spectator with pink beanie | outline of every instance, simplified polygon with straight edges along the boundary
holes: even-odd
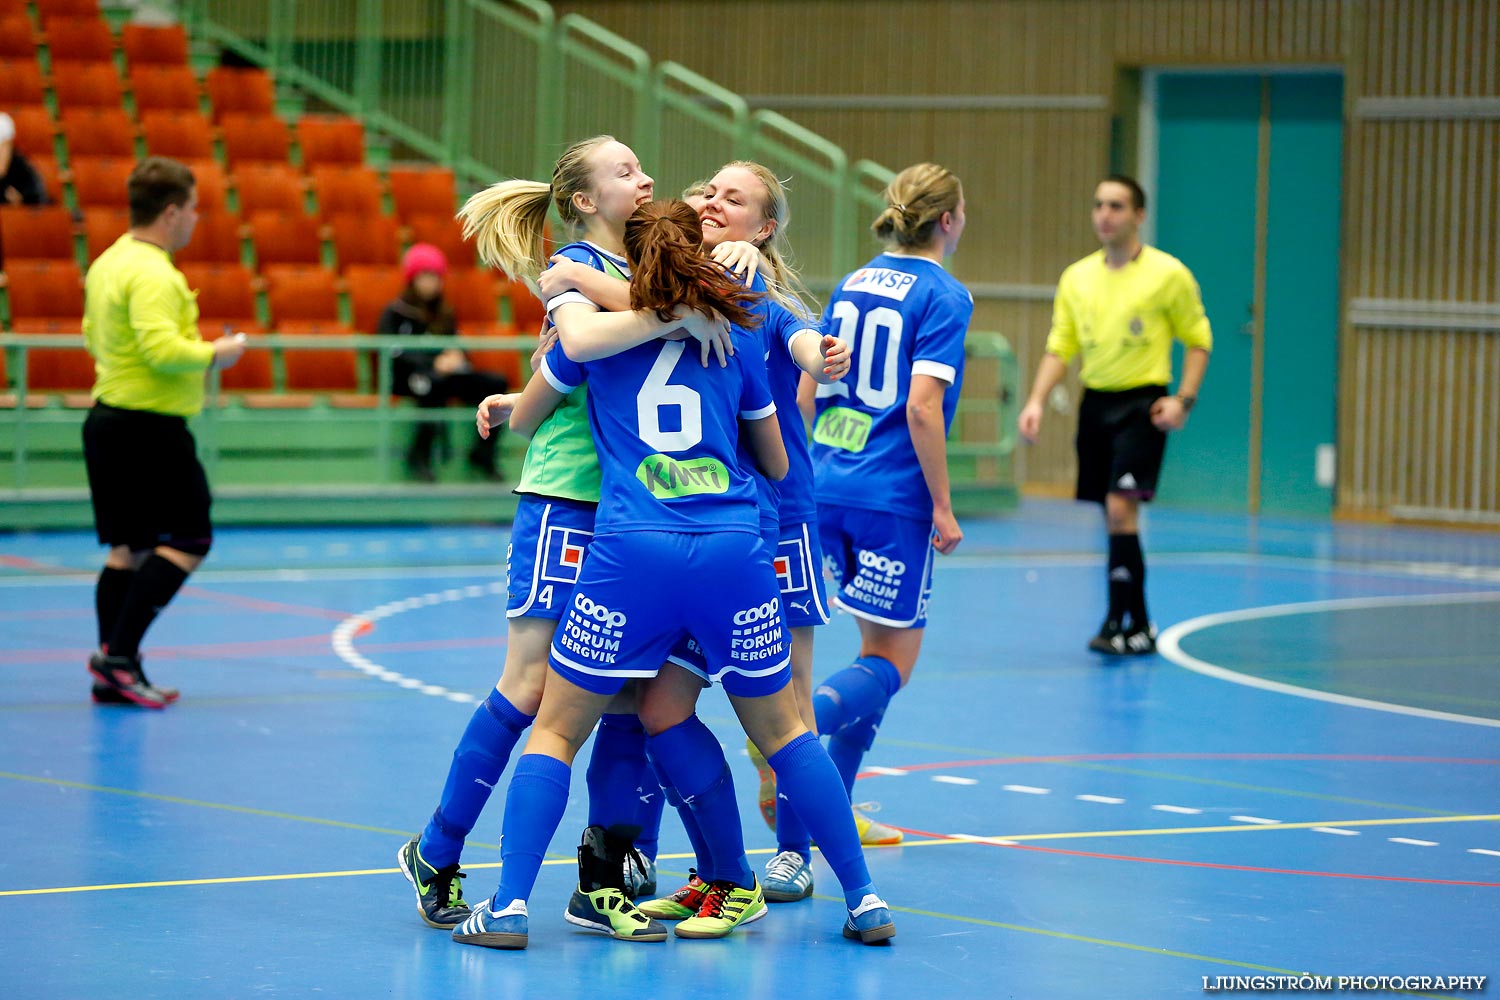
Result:
[[[504,377],[474,369],[464,352],[456,347],[414,347],[397,350],[393,356],[393,386],[395,393],[412,397],[421,409],[441,408],[453,400],[472,407],[490,395],[508,391]],[[419,243],[409,248],[401,261],[406,288],[382,311],[376,333],[417,337],[455,337],[457,329],[453,311],[442,295],[448,267],[443,251],[431,244]],[[407,469],[412,478],[427,482],[435,481],[432,452],[441,439],[446,447],[445,426],[439,421],[424,420],[417,423],[406,456]],[[475,436],[468,453],[468,466],[486,479],[499,480],[495,464],[498,434],[486,440]]]

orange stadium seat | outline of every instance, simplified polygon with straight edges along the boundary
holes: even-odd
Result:
[[[270,264],[295,264],[318,265],[322,261],[320,236],[317,222],[313,218],[299,214],[289,215],[273,212],[260,212],[249,216],[251,238],[259,266],[263,269]]]
[[[97,63],[112,63],[116,42],[106,23],[99,17],[52,16],[44,19],[44,33],[48,51],[54,67],[60,62]]]
[[[256,311],[254,276],[249,269],[240,264],[188,263],[181,268],[191,288],[197,290],[200,318],[206,321],[233,321],[239,330],[241,324],[256,324]]]
[[[130,23],[124,26],[121,35],[121,42],[129,64],[132,68],[144,65],[187,66],[188,52],[186,35],[182,26],[177,24],[157,26]]]
[[[180,265],[191,263],[211,263],[240,264],[242,260],[242,223],[239,216],[228,212],[214,212],[202,211],[189,244],[174,254],[174,261]]]
[[[228,203],[227,199],[228,181],[223,169],[214,159],[204,159],[184,158],[180,160],[193,174],[198,195],[198,208],[200,212],[221,213],[227,211]]]
[[[213,135],[208,120],[196,111],[152,109],[141,114],[141,128],[148,154],[171,157],[179,160],[196,159],[212,159],[214,155]]]
[[[0,61],[0,106],[12,111],[17,107],[32,106],[46,107],[44,79],[34,59],[7,58]]]
[[[38,41],[32,22],[22,9],[22,13],[0,16],[0,59],[9,60],[35,60]]]
[[[316,197],[319,214],[326,219],[337,215],[354,214],[377,216],[382,214],[382,191],[378,176],[374,170],[366,166],[322,165],[311,169],[312,187]]]
[[[129,72],[129,82],[138,114],[143,116],[146,112],[167,110],[191,112],[200,112],[199,82],[187,66],[146,64],[132,66]]]
[[[462,228],[451,212],[443,214],[423,214],[407,216],[398,212],[398,216],[406,225],[413,243],[422,242],[431,243],[443,251],[451,268],[474,267],[478,263],[473,245],[463,239]]]
[[[379,318],[386,306],[404,290],[405,284],[399,266],[352,265],[344,271],[344,278],[352,309],[354,330],[361,333],[376,333]]]
[[[59,61],[53,60],[51,78],[53,92],[59,108],[65,114],[71,109],[88,107],[120,109],[123,104],[123,87],[112,63],[100,62]]]
[[[287,389],[294,391],[319,391],[352,392],[357,390],[359,383],[359,361],[353,348],[332,348],[328,349],[286,349],[282,353]],[[348,326],[334,322],[291,321],[278,327],[277,332],[290,335],[346,335],[353,332]]]
[[[394,219],[379,215],[339,215],[331,218],[328,223],[331,230],[336,259],[341,269],[353,264],[368,265],[394,265],[399,263],[401,255],[400,230]]]
[[[80,206],[86,209],[97,207],[128,207],[127,180],[137,161],[126,157],[75,157],[72,162],[72,181],[74,192]]]
[[[8,292],[14,329],[21,329],[16,325],[24,321],[35,326],[72,323],[74,333],[83,314],[83,296],[80,270],[72,260],[23,261],[8,264],[6,269],[9,280]]]
[[[57,132],[57,124],[45,107],[39,106],[22,106],[9,111],[16,128],[16,148],[30,157],[37,155],[51,156],[55,154],[54,136]]]
[[[272,115],[252,115],[234,114],[220,118],[219,124],[227,161],[231,169],[244,162],[289,162],[290,134],[284,121]]]
[[[77,108],[63,111],[61,129],[65,138],[70,162],[77,156],[109,156],[134,158],[136,154],[134,125],[121,108]]]
[[[28,154],[29,160],[40,176],[49,200],[53,203],[60,203],[62,199],[62,189],[61,174],[55,158],[49,155],[38,155]]]
[[[272,324],[277,327],[288,321],[311,321],[335,323],[339,321],[337,277],[332,270],[318,266],[272,265],[261,268],[265,279]]]
[[[301,215],[305,210],[304,179],[290,164],[283,162],[252,162],[237,166],[229,175],[238,194],[240,211],[248,215],[259,212],[277,212]]]
[[[403,219],[418,215],[432,215],[452,217],[457,207],[456,185],[453,172],[446,168],[392,167],[387,178],[397,216]]]
[[[305,170],[324,164],[363,164],[365,158],[363,125],[358,119],[342,116],[304,115],[297,121],[296,131],[301,153],[301,163]]]
[[[204,81],[216,121],[233,114],[261,116],[273,116],[275,109],[274,87],[270,76],[265,71],[257,69],[226,67],[216,67],[208,71]]]
[[[85,213],[83,223],[87,249],[87,259],[90,264],[103,252],[111,246],[129,227],[129,214],[127,208],[96,207]]]
[[[500,285],[494,272],[477,268],[451,268],[444,283],[444,295],[454,311],[455,317],[461,328],[466,324],[492,324],[498,322],[498,300]]]
[[[0,206],[0,252],[7,263],[30,259],[74,261],[73,225],[71,217],[64,207],[55,206]]]

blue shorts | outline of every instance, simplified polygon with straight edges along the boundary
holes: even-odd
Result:
[[[522,494],[515,514],[507,556],[508,584],[506,613],[508,618],[529,617],[559,620],[569,605],[592,537],[597,505]]]
[[[616,693],[630,677],[654,677],[670,652],[689,635],[695,637],[709,667],[700,674],[706,681],[719,681],[730,695],[752,697],[773,694],[790,681],[789,642],[784,630],[777,587],[765,544],[756,536],[741,532],[694,534],[659,531],[630,531],[596,538],[564,619],[554,635],[549,662],[554,669],[578,686],[602,695]]]
[[[895,628],[924,628],[926,621],[934,557],[932,522],[889,513],[825,504],[820,506],[819,525],[825,565],[840,588],[833,599],[835,605],[858,617]]]

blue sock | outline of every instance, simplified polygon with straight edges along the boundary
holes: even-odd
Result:
[[[636,825],[640,805],[638,788],[642,785],[642,774],[650,774],[645,752],[645,732],[636,715],[606,714],[600,718],[586,774],[589,800],[588,824],[607,828],[617,825]]]
[[[880,712],[865,717],[845,727],[829,739],[828,754],[837,769],[852,800],[852,791],[863,757],[873,744],[879,724],[883,720],[884,708]]]
[[[811,857],[811,839],[808,830],[795,809],[785,799],[777,802],[776,821],[776,833],[778,844],[778,852],[793,851],[808,859]]]
[[[695,855],[695,865],[700,877],[710,873],[713,866],[712,854],[694,812],[682,799],[680,795],[660,767],[648,751],[648,758],[655,772],[662,791],[662,798],[676,810],[686,831]]]
[[[901,685],[900,673],[888,659],[876,656],[865,656],[856,660],[849,666],[831,676],[816,688],[813,694],[813,703],[819,735],[835,736],[841,729],[877,712],[882,712]]]
[[[512,750],[534,718],[519,711],[500,693],[492,689],[487,700],[476,709],[456,748],[439,804],[423,832],[419,847],[423,859],[437,869],[458,862],[466,838],[473,829],[507,763]]]
[[[754,876],[744,852],[743,835],[731,772],[717,739],[696,715],[650,739],[650,755],[691,809],[712,856],[711,874],[699,873],[705,881],[728,880],[745,887],[753,884]]]
[[[784,792],[818,844],[821,852],[843,887],[847,904],[852,908],[873,888],[846,794],[837,772],[819,740],[810,733],[805,733],[789,743],[768,760],[778,776],[778,792]]]
[[[502,909],[516,899],[529,899],[545,853],[566,809],[572,768],[557,759],[541,754],[522,754],[510,783],[505,805],[501,845],[502,868],[500,884],[493,897],[492,909]]]
[[[640,832],[636,839],[636,849],[653,862],[658,855],[660,830],[665,800],[665,791],[661,786],[658,770],[646,754],[645,765],[638,779],[636,825],[640,827]]]

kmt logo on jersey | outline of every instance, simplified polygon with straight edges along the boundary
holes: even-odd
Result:
[[[549,526],[544,545],[544,552],[540,574],[540,580],[557,583],[572,584],[577,582],[585,552],[592,538],[592,532],[571,527]]]
[[[904,301],[917,279],[915,275],[906,272],[884,268],[863,268],[852,273],[841,288],[846,292],[866,292],[899,301]]]
[[[792,538],[780,541],[773,564],[782,595],[807,590],[810,582],[808,578],[806,548],[802,538]]]

